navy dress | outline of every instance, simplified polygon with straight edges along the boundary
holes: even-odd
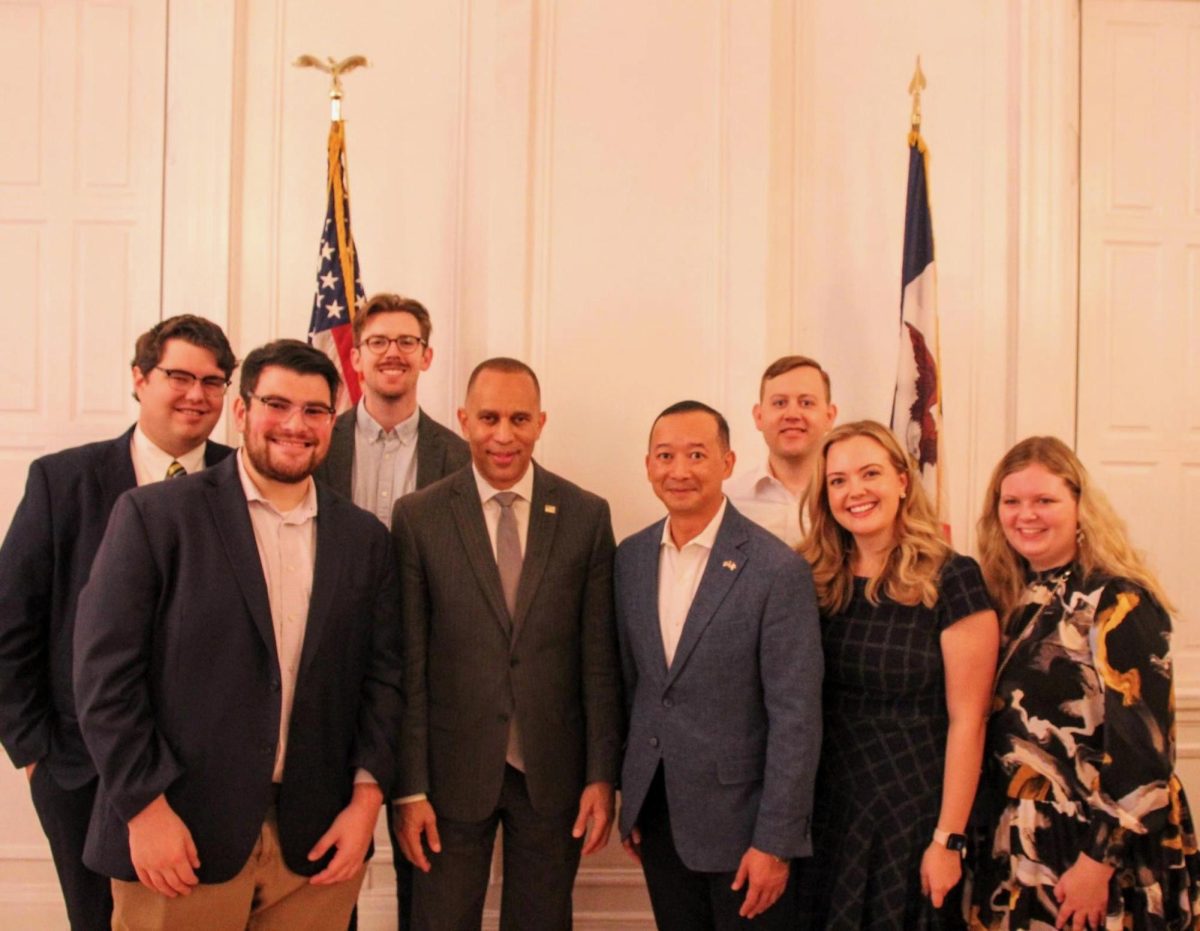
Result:
[[[921,892],[919,869],[922,856],[931,841],[940,811],[948,718],[940,635],[952,623],[992,607],[977,563],[954,553],[943,567],[938,583],[939,599],[933,608],[896,603],[881,592],[878,606],[866,599],[866,579],[855,579],[853,597],[844,612],[821,617],[825,667],[822,752],[817,782],[813,830],[814,856],[800,863],[802,927],[814,929],[918,929],[962,927],[961,882],[938,911]]]

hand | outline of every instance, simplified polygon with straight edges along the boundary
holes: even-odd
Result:
[[[748,881],[746,896],[738,915],[745,919],[751,919],[766,911],[781,897],[787,885],[790,868],[789,862],[751,847],[743,855],[731,889],[738,892]]]
[[[188,894],[199,881],[194,871],[200,866],[197,849],[188,828],[170,806],[164,795],[160,795],[128,822],[130,856],[139,881],[145,886],[170,898]]]
[[[960,881],[962,874],[962,858],[960,853],[949,849],[940,843],[932,842],[927,848],[921,860],[920,873],[922,893],[930,898],[932,904],[936,909],[941,907],[947,894]]]
[[[583,838],[587,829],[587,838],[582,849],[582,855],[589,855],[597,852],[605,847],[609,838],[614,818],[614,791],[611,783],[603,782],[595,782],[587,785],[581,795],[578,815],[572,830],[572,837]]]
[[[622,846],[633,860],[641,867],[642,861],[640,849],[642,839],[639,828],[635,825],[631,830],[630,835],[622,840]]]
[[[36,761],[25,766],[25,772],[28,782],[32,782],[33,775],[36,769],[39,764]]]
[[[330,826],[307,855],[309,861],[320,860],[331,848],[336,847],[336,852],[325,868],[309,879],[310,884],[332,884],[353,878],[363,868],[384,795],[378,784],[371,782],[355,783],[350,802],[335,818]]]
[[[430,850],[435,853],[441,853],[441,845],[436,823],[436,816],[432,805],[426,800],[422,799],[397,806],[400,817],[400,840],[402,851],[411,864],[426,873],[430,871],[431,865],[425,854],[421,838],[424,832]]]
[[[1109,881],[1114,871],[1113,867],[1095,860],[1081,852],[1075,863],[1064,873],[1054,889],[1054,895],[1060,904],[1055,927],[1059,929],[1067,927],[1069,919],[1072,931],[1085,931],[1089,926],[1097,931],[1103,927],[1108,904]]]

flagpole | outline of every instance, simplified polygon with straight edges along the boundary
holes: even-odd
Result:
[[[369,67],[370,63],[363,55],[353,55],[339,61],[328,55],[323,62],[315,56],[306,54],[298,57],[292,64],[296,67],[311,67],[331,75],[331,85],[329,93],[331,104],[331,122],[341,122],[341,104],[343,93],[341,75],[361,67]]]

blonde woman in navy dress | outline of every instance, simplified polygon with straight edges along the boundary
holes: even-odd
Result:
[[[998,645],[998,627],[976,562],[953,552],[944,540],[913,463],[887,428],[870,420],[839,426],[825,438],[810,501],[811,532],[800,549],[812,566],[820,606],[825,664],[822,755],[818,774],[813,831],[814,856],[803,863],[800,884],[806,927],[825,929],[918,929],[963,927],[961,880],[965,832],[977,785]]]
[[[1200,866],[1188,803],[1174,769],[1174,724],[1169,604],[1156,578],[1129,542],[1123,525],[1073,452],[1056,437],[1031,437],[1010,449],[993,472],[979,526],[981,561],[985,579],[1004,620],[1001,660],[989,739],[984,796],[993,812],[991,840],[983,845],[975,867],[973,928],[1013,931],[1056,928],[1153,930],[1197,928],[1200,911]]]

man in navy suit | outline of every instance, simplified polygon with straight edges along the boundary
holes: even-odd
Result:
[[[72,687],[72,643],[78,594],[87,579],[115,500],[125,490],[215,465],[233,450],[207,440],[221,414],[225,393],[237,361],[224,334],[215,323],[186,314],[161,321],[137,340],[132,367],[133,390],[141,408],[136,424],[119,437],[58,452],[35,460],[29,470],[26,490],[0,551],[0,739],[14,764],[27,770],[32,798],[50,845],[73,929],[108,929],[112,912],[108,880],[83,866],[83,847],[97,783],[96,772],[79,733]]]
[[[643,866],[658,927],[667,931],[746,928],[791,929],[796,922],[790,860],[811,853],[809,821],[819,751],[822,660],[815,596],[808,565],[774,536],[740,515],[721,492],[734,464],[727,423],[717,411],[696,401],[684,401],[667,408],[654,422],[645,466],[653,489],[668,511],[668,517],[625,540],[617,550],[615,574],[619,642],[630,725],[622,771],[621,832],[625,846]]]
[[[400,719],[399,596],[389,534],[374,517],[311,479],[328,448],[339,377],[328,357],[296,340],[277,340],[247,355],[233,412],[244,444],[236,455],[195,477],[132,490],[118,500],[79,603],[73,666],[80,727],[101,779],[84,853],[88,866],[113,878],[114,928],[182,931],[254,927],[322,930],[345,927],[361,883],[379,808],[392,780]]]

